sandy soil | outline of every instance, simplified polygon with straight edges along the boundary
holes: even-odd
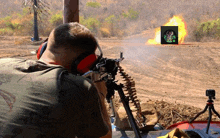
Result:
[[[145,43],[149,37],[147,34],[130,37],[122,40],[116,39],[105,39],[99,40],[100,45],[104,53],[104,57],[111,58],[119,58],[120,52],[124,53],[124,59],[121,64],[121,65],[130,76],[135,80],[137,93],[138,97],[143,104],[150,100],[155,101],[155,108],[165,117],[170,118],[167,123],[164,118],[161,123],[165,126],[182,120],[174,119],[179,118],[188,119],[204,108],[208,97],[205,96],[206,89],[216,89],[216,99],[214,103],[215,110],[220,113],[220,58],[220,42],[209,42],[203,43],[193,42],[182,45],[175,46],[145,45]],[[31,44],[29,37],[0,37],[0,58],[5,57],[18,57],[30,59],[36,59],[36,55],[32,55],[30,51],[35,51],[39,46],[39,44],[35,45]],[[176,112],[176,117],[174,117],[174,112],[172,111],[179,112],[179,116]],[[207,115],[204,115],[203,119],[206,119]],[[158,101],[164,101],[159,103]],[[172,114],[172,117],[169,115]]]
[[[220,52],[220,43],[215,42],[203,43],[193,42],[182,45],[175,46],[145,45],[147,39],[143,38],[131,39],[114,42],[111,42],[107,40],[99,42],[103,47],[104,55],[107,57],[119,58],[119,51],[123,51],[125,59],[121,64],[121,65],[130,76],[135,80],[136,84],[137,94],[142,103],[145,103],[150,100],[154,100],[154,106],[161,116],[159,122],[165,127],[177,122],[191,119],[199,112],[205,108],[208,98],[205,94],[206,89],[216,89],[216,100],[214,100],[214,106],[218,113],[220,110],[220,87],[219,83],[220,73],[220,60],[219,56]],[[208,116],[208,110],[206,113],[200,116],[197,120],[207,120]],[[215,115],[213,120],[219,120]]]

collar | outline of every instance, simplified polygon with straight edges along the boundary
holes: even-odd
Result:
[[[59,63],[55,62],[49,62],[49,64],[60,65]],[[63,67],[66,67],[64,68],[70,69],[70,66],[68,65]],[[61,66],[62,66],[62,65],[61,64]]]

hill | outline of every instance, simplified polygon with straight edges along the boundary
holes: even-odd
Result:
[[[80,22],[85,25],[92,30],[95,34],[103,36],[127,36],[131,35],[138,34],[148,29],[158,27],[162,25],[168,21],[168,19],[174,15],[182,15],[187,25],[189,36],[185,39],[190,40],[196,40],[194,37],[195,29],[200,23],[212,20],[217,20],[220,16],[220,1],[212,0],[193,0],[195,1],[187,0],[158,0],[154,1],[150,0],[110,0],[79,0],[80,18],[81,18]],[[10,16],[14,13],[22,13],[22,1],[16,0],[0,0],[0,18],[3,18],[7,16]],[[61,0],[44,0],[49,3],[50,11],[50,16],[43,19],[43,22],[49,22],[48,18],[59,12],[62,17],[63,1]],[[42,34],[48,34],[47,32]]]

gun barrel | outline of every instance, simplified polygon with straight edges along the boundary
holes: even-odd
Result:
[[[120,52],[120,58],[123,58],[123,52]]]
[[[114,60],[117,62],[121,62],[124,58],[123,57],[121,58]]]

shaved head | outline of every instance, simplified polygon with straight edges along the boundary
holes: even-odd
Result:
[[[50,64],[58,64],[63,66],[66,67],[70,66],[73,61],[81,54],[86,52],[89,53],[95,53],[98,44],[95,38],[89,29],[82,25],[76,22],[71,22],[73,23],[66,23],[59,26],[52,30],[49,36],[46,50],[44,52],[39,60]]]
[[[82,25],[76,22],[71,23],[63,24],[54,29],[51,33],[48,40],[48,44],[52,50],[52,48],[60,48],[77,50],[85,52],[94,52],[97,47],[97,42],[96,40],[89,29]]]

